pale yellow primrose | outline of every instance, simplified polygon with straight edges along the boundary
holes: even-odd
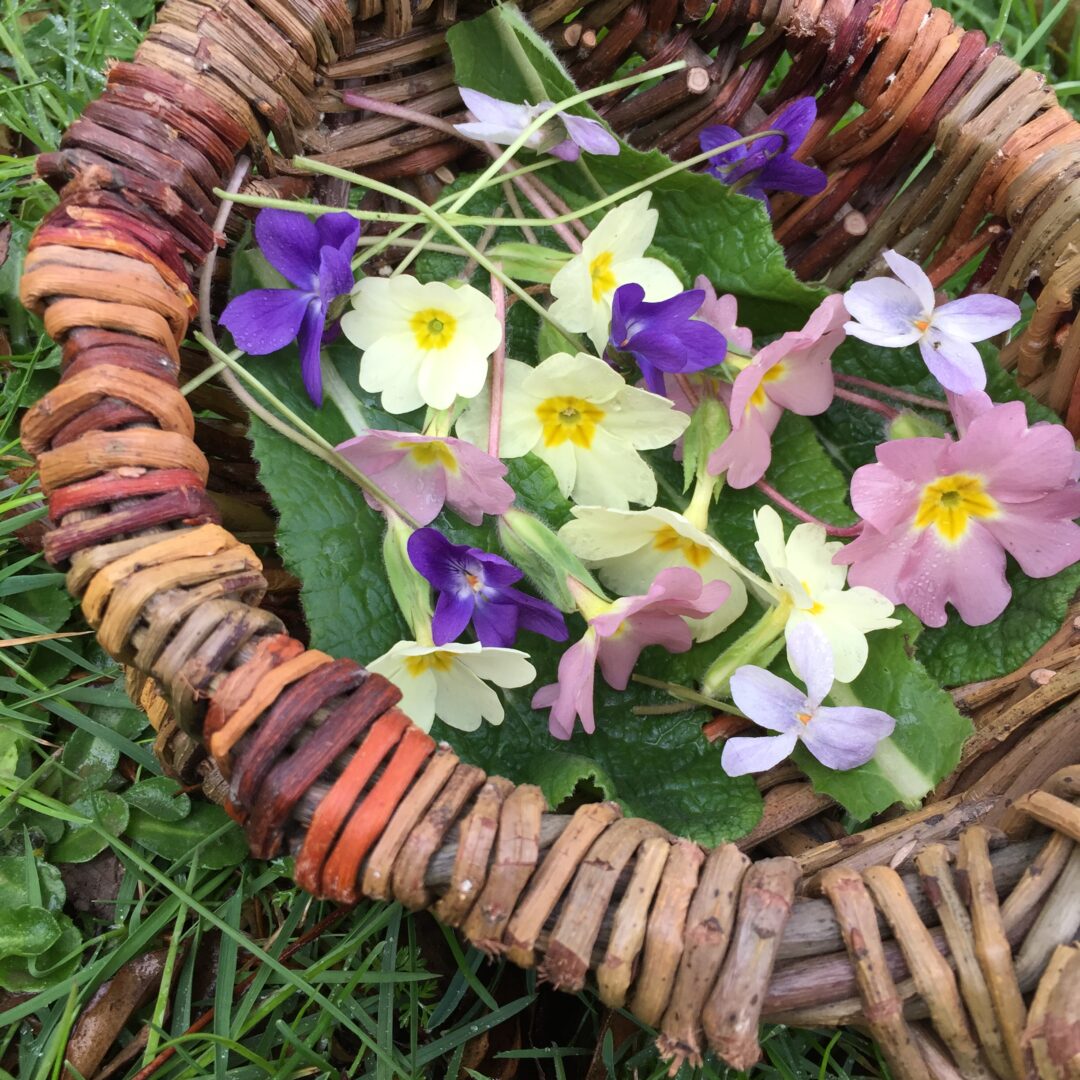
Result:
[[[520,362],[507,359],[499,449],[501,458],[514,458],[533,452],[551,467],[563,495],[581,503],[626,510],[631,502],[651,507],[658,495],[655,474],[637,451],[668,446],[682,434],[690,420],[667,399],[626,384],[623,378],[602,360],[586,354],[556,353],[534,368]],[[457,436],[482,447],[487,445],[490,405],[487,391],[477,397],[457,423]]]
[[[733,565],[734,557],[713,538],[693,525],[682,515],[661,507],[638,511],[611,510],[600,507],[579,506],[572,509],[575,519],[565,524],[558,534],[571,550],[591,568],[595,568],[602,583],[620,595],[641,595],[646,593],[660,571],[672,567],[687,567],[699,573],[704,584],[717,580],[728,583],[731,590],[729,597],[714,613],[704,618],[687,620],[697,641],[709,640],[732,624],[745,610],[747,602],[746,586]]]
[[[833,557],[844,545],[838,541],[828,542],[823,526],[807,523],[796,526],[785,542],[782,520],[773,507],[765,506],[754,513],[758,539],[755,545],[769,578],[781,591],[782,601],[791,603],[791,611],[785,627],[785,636],[799,623],[810,622],[829,640],[834,658],[836,682],[851,682],[864,667],[868,655],[866,633],[899,625],[899,620],[890,617],[895,606],[878,591],[864,585],[845,588],[847,569],[833,563]]]
[[[619,286],[635,281],[644,289],[646,301],[654,302],[667,299],[682,291],[682,285],[672,270],[657,259],[644,256],[652,241],[660,215],[650,207],[651,193],[646,192],[610,211],[583,242],[581,252],[572,257],[554,276],[549,287],[554,300],[549,309],[552,317],[571,332],[587,332],[596,350],[602,353],[608,341],[613,295]]]
[[[399,707],[423,730],[428,731],[436,717],[452,727],[466,732],[476,730],[484,720],[493,725],[502,724],[505,708],[490,683],[502,688],[514,688],[529,685],[537,675],[526,653],[513,649],[483,646],[479,643],[450,643],[439,646],[422,644],[415,641],[400,641],[380,657],[367,665],[369,671],[382,675],[401,690],[402,698]]]
[[[502,330],[491,299],[468,284],[456,288],[441,282],[420,283],[414,277],[403,275],[388,278],[368,277],[359,280],[352,294],[353,308],[341,318],[342,333],[363,351],[358,379],[363,390],[381,394],[382,407],[394,415],[409,412],[426,405],[436,410],[448,409],[457,397],[472,399],[482,390],[488,373],[488,360],[501,340]]]

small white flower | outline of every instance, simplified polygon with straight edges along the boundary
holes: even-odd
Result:
[[[697,641],[705,641],[724,630],[742,614],[747,604],[746,586],[734,567],[734,557],[713,538],[693,525],[682,515],[661,507],[638,511],[616,510],[599,507],[574,507],[574,519],[560,528],[559,537],[591,568],[596,568],[601,581],[615,592],[625,596],[645,594],[660,571],[672,567],[687,567],[696,571],[705,585],[719,579],[731,587],[729,598],[717,611],[703,619],[687,619]]]
[[[631,502],[649,506],[655,502],[657,491],[656,475],[636,451],[664,447],[680,437],[690,420],[667,399],[629,385],[606,363],[591,355],[558,353],[534,367],[508,359],[506,366],[499,456],[512,459],[533,452],[551,467],[563,494],[581,503],[626,510]],[[490,407],[486,392],[473,403],[457,423],[458,436],[480,446],[486,446]]]
[[[651,193],[646,192],[610,211],[583,242],[581,252],[572,257],[553,277],[550,288],[555,299],[550,308],[551,315],[572,332],[587,332],[596,349],[602,353],[608,340],[613,294],[619,286],[634,281],[644,289],[646,301],[653,302],[667,299],[682,291],[681,283],[671,269],[655,258],[645,257],[658,223],[659,213],[649,207]]]
[[[855,679],[866,663],[868,648],[865,635],[869,632],[899,625],[899,620],[890,617],[895,607],[888,599],[874,589],[864,586],[845,588],[847,569],[833,563],[833,556],[844,546],[839,542],[827,542],[825,530],[819,525],[806,523],[795,526],[785,544],[782,520],[775,510],[767,506],[757,511],[754,516],[758,537],[755,547],[771,580],[794,606],[785,628],[785,636],[789,638],[794,627],[807,622],[812,623],[828,640],[834,656],[836,681],[847,683]]]
[[[500,341],[502,330],[491,299],[470,285],[454,288],[440,281],[423,284],[407,274],[389,278],[367,277],[358,282],[352,296],[353,309],[340,320],[344,335],[364,352],[360,363],[359,382],[364,391],[382,394],[381,407],[394,414],[406,413],[425,405],[435,409],[449,409],[456,397],[475,398],[487,379],[488,359]]]
[[[487,648],[478,643],[449,643],[441,646],[423,645],[415,641],[401,641],[366,667],[395,684],[402,692],[400,707],[422,730],[429,730],[435,717],[461,731],[475,731],[484,719],[496,726],[504,719],[504,706],[488,682],[505,689],[526,686],[536,678],[536,672],[526,653],[508,648]]]

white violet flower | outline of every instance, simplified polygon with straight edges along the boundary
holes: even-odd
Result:
[[[730,596],[715,612],[704,618],[687,620],[697,641],[708,640],[731,625],[745,610],[747,602],[746,586],[734,567],[734,557],[711,536],[696,527],[682,515],[660,506],[638,511],[610,509],[592,506],[580,506],[573,509],[574,518],[560,529],[559,536],[586,565],[596,569],[601,582],[619,595],[628,596],[645,594],[660,571],[673,567],[687,567],[696,571],[704,584],[719,580],[730,585]]]
[[[421,644],[415,641],[400,641],[387,652],[367,666],[370,671],[380,674],[398,687],[402,693],[400,708],[423,730],[428,731],[436,717],[457,730],[475,731],[484,719],[496,726],[504,720],[504,708],[498,696],[488,683],[504,688],[515,688],[527,685],[535,679],[536,672],[526,653],[513,649],[483,646],[479,643],[449,643],[439,646]]]
[[[666,300],[682,291],[682,286],[674,272],[662,262],[644,255],[652,241],[659,218],[658,212],[650,207],[650,193],[646,192],[610,211],[583,242],[581,252],[575,255],[555,274],[550,287],[554,301],[550,308],[550,314],[571,332],[587,332],[596,349],[601,353],[608,342],[613,296],[619,286],[632,282],[642,286],[647,302]]]
[[[890,618],[895,606],[875,589],[865,586],[845,588],[847,569],[833,563],[833,557],[844,545],[838,541],[827,542],[825,530],[821,525],[805,523],[795,527],[786,541],[780,516],[772,507],[765,506],[753,515],[759,539],[755,545],[769,578],[793,607],[785,627],[785,635],[790,644],[792,629],[803,623],[811,623],[827,640],[833,652],[836,681],[850,683],[862,670],[868,655],[866,633],[899,625],[899,620]]]
[[[425,405],[435,409],[448,409],[457,397],[473,398],[481,391],[487,378],[488,359],[501,340],[502,330],[491,299],[468,284],[456,288],[442,282],[421,283],[412,276],[402,275],[391,278],[365,277],[358,282],[352,294],[353,307],[341,320],[342,331],[351,342],[363,350],[358,380],[365,391],[382,394],[381,407],[394,414],[407,413]]]
[[[637,451],[668,446],[680,436],[690,421],[687,415],[676,410],[670,400],[626,384],[623,378],[602,360],[590,355],[557,353],[533,368],[512,359],[506,362],[500,438],[500,457],[515,458],[533,452],[550,466],[564,495],[580,503],[626,510],[631,502],[649,506],[655,502],[658,487],[655,474]],[[474,401],[457,423],[457,436],[486,447],[490,412],[489,396],[486,392]]]

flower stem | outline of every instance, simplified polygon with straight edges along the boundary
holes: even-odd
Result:
[[[499,453],[505,374],[506,344],[506,294],[501,282],[493,276],[490,280],[491,297],[495,307],[495,316],[502,330],[499,341],[492,358],[488,444],[488,454],[497,460]]]
[[[835,397],[839,399],[844,400],[881,415],[891,422],[900,415],[899,411],[877,400],[855,392],[835,387]]]
[[[323,357],[321,363],[323,385],[328,397],[338,408],[354,435],[359,435],[370,428],[364,416],[361,402],[345,383],[333,362]]]
[[[319,215],[327,213],[347,213],[362,221],[390,223],[402,223],[409,229],[423,222],[420,215],[410,215],[379,211],[365,211],[328,206],[321,207],[314,204],[306,204],[301,201],[236,193],[231,194],[222,189],[214,188],[214,194],[221,199],[227,198],[236,204],[261,208],[273,208]]]
[[[868,390],[899,401],[925,408],[948,412],[950,407],[945,402],[902,390],[861,377],[834,372],[834,378],[838,382]]]
[[[779,643],[792,609],[792,602],[785,593],[778,605],[768,610],[759,621],[722,653],[707,670],[702,680],[702,694],[711,699],[723,698],[729,695],[730,678],[739,667],[759,661],[770,662],[779,650]]]
[[[571,222],[602,210],[646,189],[667,178],[678,174],[726,150],[751,143],[763,137],[784,134],[777,130],[770,129],[746,136],[684,160],[623,188],[577,210],[562,214],[552,219],[525,219],[516,223],[537,227],[551,225],[555,222]],[[455,220],[467,225],[484,225],[489,218],[460,215],[456,215]],[[452,206],[450,211],[455,211],[458,207]]]
[[[632,681],[643,685],[662,690],[677,700],[696,705],[741,716],[741,712],[730,703],[719,701],[703,694],[689,687],[634,673],[631,677]]]
[[[838,537],[853,537],[859,535],[863,526],[861,522],[855,525],[846,527],[829,524],[797,505],[764,480],[759,480],[755,485],[767,498],[799,520],[803,522],[817,525],[823,528],[827,535]]]
[[[298,157],[293,159],[293,164],[300,168],[341,179],[359,186],[369,188],[398,199],[413,207],[430,220],[432,224],[443,231],[493,277],[497,277],[504,286],[571,342],[578,342],[577,338],[550,315],[544,307],[509,277],[460,233],[451,222],[436,209],[425,204],[418,198],[375,180],[312,160]],[[579,344],[579,350],[585,351],[584,346]],[[499,223],[503,220],[495,218],[494,222]]]
[[[709,529],[709,511],[715,494],[716,486],[719,481],[719,477],[698,473],[691,499],[684,512],[684,516],[695,528],[707,533]]]
[[[266,420],[274,429],[310,453],[331,465],[381,504],[388,507],[414,528],[420,527],[415,519],[378,485],[339,454],[327,440],[297,416],[236,360],[242,353],[227,354],[200,332],[195,332],[194,337],[216,360],[224,364],[230,374],[246,382],[289,422],[285,424],[271,413],[268,421],[264,410],[259,410],[260,418]]]

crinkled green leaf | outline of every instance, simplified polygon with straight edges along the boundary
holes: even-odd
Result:
[[[163,820],[139,809],[132,810],[127,832],[130,837],[154,853],[170,860],[187,860],[194,857],[199,866],[215,869],[237,865],[247,857],[248,849],[243,832],[220,807],[201,802],[193,805],[190,813],[181,820]],[[223,828],[224,832],[208,843],[202,843]]]
[[[834,797],[855,817],[862,821],[898,802],[912,807],[957,765],[964,740],[971,734],[971,722],[957,711],[950,697],[913,657],[921,624],[904,609],[902,625],[891,630],[875,632],[869,636],[870,654],[864,670],[849,687],[836,683],[830,701],[837,705],[861,705],[887,711],[897,722],[892,736],[880,744],[873,760],[853,770],[838,772],[824,768],[800,746],[793,757],[809,776],[816,790]]]
[[[163,776],[150,778],[136,783],[121,794],[124,800],[132,807],[160,821],[174,822],[182,820],[188,816],[191,810],[191,800],[174,780]]]
[[[96,822],[99,828],[95,828],[90,824],[70,824],[63,837],[49,851],[50,860],[60,863],[80,863],[89,861],[108,846],[108,839],[99,829],[111,836],[118,837],[124,832],[129,820],[129,806],[117,795],[108,791],[94,791],[74,801],[71,805],[72,811]]]
[[[60,938],[61,928],[56,916],[41,907],[30,905],[22,905],[14,908],[0,907],[0,959],[12,956],[21,957],[37,956],[43,953]]]
[[[768,214],[760,202],[731,192],[726,186],[707,175],[683,171],[654,185],[653,206],[661,215],[654,243],[681,262],[690,278],[705,273],[721,292],[731,292],[742,298],[769,301],[768,322],[773,326],[797,324],[825,294],[820,288],[803,284],[787,268],[782,250],[773,235]],[[481,17],[456,24],[447,34],[458,83],[508,101],[559,100],[573,95],[577,89],[551,49],[511,5],[499,5]],[[597,199],[597,186],[610,194],[670,167],[672,160],[656,150],[645,154],[625,145],[617,156],[586,156],[581,163],[556,164],[544,171],[544,180],[564,192],[578,206]],[[582,115],[597,116],[587,104],[572,110]]]
[[[104,786],[111,777],[120,759],[119,749],[105,739],[93,735],[81,729],[76,729],[65,744],[61,757],[62,765],[74,775],[65,777],[65,791],[68,797]]]
[[[918,641],[918,655],[928,672],[940,685],[953,686],[1001,676],[1023,665],[1061,626],[1069,604],[1080,587],[1080,566],[1074,566],[1048,579],[1028,578],[1010,558],[1007,575],[1014,597],[1003,615],[987,626],[968,627],[951,608],[946,627],[924,630]],[[941,397],[940,387],[928,372],[916,349],[883,350],[849,338],[834,355],[835,369],[930,397]],[[827,413],[813,421],[831,452],[850,470],[874,460],[874,447],[884,438],[882,417],[844,401],[836,401]],[[1018,388],[1014,379],[997,365],[995,350],[985,345],[982,350],[988,374],[988,390],[995,401],[1024,400],[1030,421],[1057,422],[1058,417]],[[925,415],[940,419],[944,416],[927,410]]]

